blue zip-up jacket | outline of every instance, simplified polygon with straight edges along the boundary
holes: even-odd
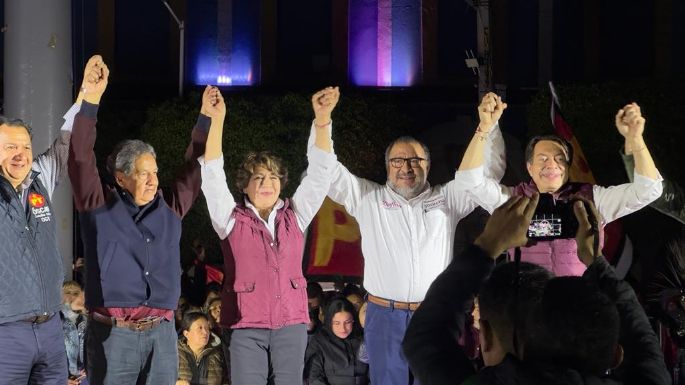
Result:
[[[54,211],[50,198],[66,168],[71,127],[79,105],[75,104],[64,117],[66,121],[62,127],[60,133],[47,151],[35,157],[31,171],[21,186],[21,193],[17,192],[8,180],[0,176],[0,314],[0,324],[11,322],[41,315],[46,315],[58,312],[62,302],[63,264],[57,241]]]

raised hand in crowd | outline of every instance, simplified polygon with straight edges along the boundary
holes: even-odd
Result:
[[[599,236],[599,224],[598,222],[599,214],[593,202],[585,198],[577,197],[573,205],[574,213],[579,225],[576,235],[577,253],[579,258],[586,266],[590,266],[600,254],[599,243],[594,239]]]
[[[527,235],[528,228],[535,211],[540,195],[536,193],[530,198],[523,196],[516,196],[511,198],[504,204],[495,210],[486,224],[485,228],[474,244],[486,252],[490,257],[494,259],[507,249],[524,246],[529,242]]]

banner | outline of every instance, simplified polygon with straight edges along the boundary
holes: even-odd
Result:
[[[324,201],[320,209],[309,227],[309,244],[305,274],[309,276],[320,276],[324,275],[354,277],[363,277],[363,258],[361,250],[361,237],[356,220],[346,212],[343,206],[336,203],[327,197]]]

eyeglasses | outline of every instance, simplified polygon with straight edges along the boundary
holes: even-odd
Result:
[[[409,164],[412,168],[416,168],[420,167],[421,161],[425,161],[426,159],[418,157],[414,157],[410,158],[393,158],[389,159],[389,162],[392,167],[397,168],[401,168],[404,166],[405,162],[409,162]]]

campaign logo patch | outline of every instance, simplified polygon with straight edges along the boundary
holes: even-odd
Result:
[[[36,219],[42,222],[47,222],[51,221],[51,215],[50,207],[46,206],[46,202],[45,197],[37,193],[33,192],[29,194],[28,201],[31,207],[31,211]]]
[[[36,208],[40,208],[44,207],[45,203],[45,198],[41,195],[37,193],[33,192],[29,195],[28,199],[31,206],[32,207]]]

